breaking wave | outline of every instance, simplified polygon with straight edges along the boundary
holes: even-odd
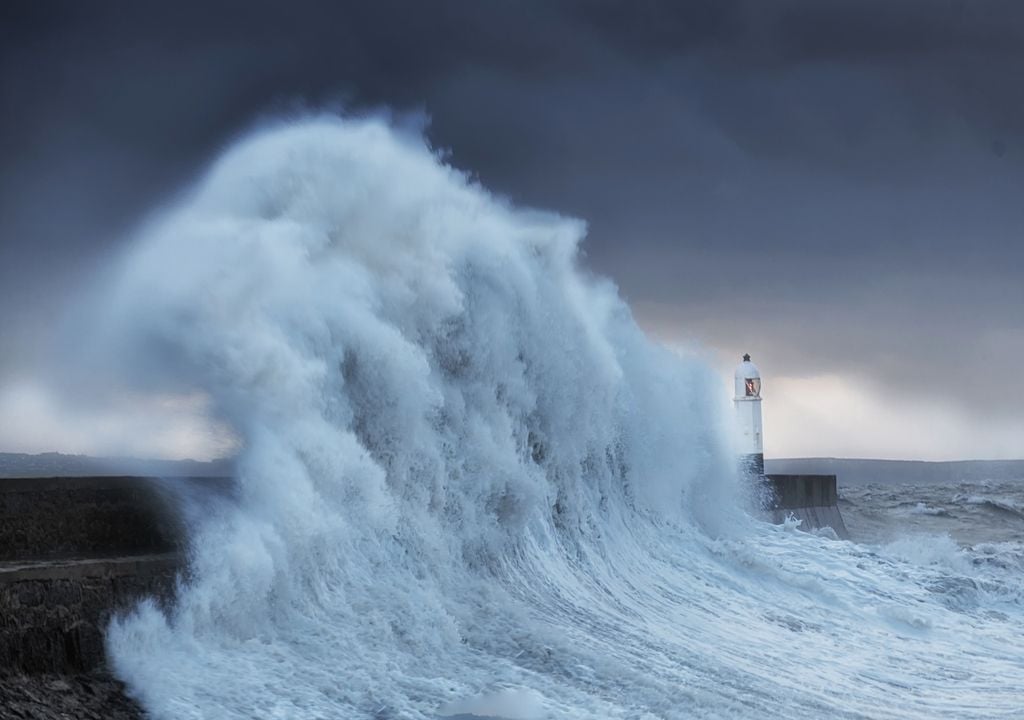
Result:
[[[917,502],[914,506],[910,508],[908,512],[911,514],[921,515],[948,516],[949,514],[948,510],[944,508],[939,508],[930,506],[922,502]]]
[[[955,497],[953,501],[958,501],[968,505],[973,505],[980,506],[993,513],[1002,513],[1015,518],[1024,519],[1024,506],[1018,502],[1004,498],[993,497],[974,495],[962,494]]]
[[[169,614],[148,602],[112,624],[107,643],[116,670],[155,718],[421,718],[487,716],[514,718],[668,718],[800,715],[839,717],[992,717],[1018,710],[1021,651],[1000,640],[1021,612],[1013,593],[998,595],[1002,616],[970,617],[934,598],[934,579],[948,567],[755,522],[744,515],[724,422],[722,383],[699,362],[673,354],[645,338],[612,285],[579,266],[580,221],[509,206],[443,163],[418,136],[399,133],[382,121],[316,118],[255,133],[229,149],[190,194],[143,229],[121,266],[105,304],[104,345],[131,362],[125,376],[155,385],[186,384],[204,391],[241,440],[237,501],[209,507],[194,522],[189,573]]]

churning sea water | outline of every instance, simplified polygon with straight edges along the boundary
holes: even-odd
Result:
[[[937,526],[945,512],[997,513],[1010,529],[1013,511],[972,502],[974,490],[883,501],[861,488],[843,498],[854,543],[758,522],[745,511],[744,488],[735,474],[719,380],[700,362],[668,352],[642,334],[611,283],[580,270],[578,245],[585,229],[577,220],[511,207],[448,166],[421,141],[376,120],[314,118],[257,132],[227,150],[192,191],[142,229],[109,283],[97,332],[133,381],[157,389],[200,389],[241,439],[237,500],[206,507],[192,527],[190,570],[170,615],[147,602],[112,624],[107,641],[116,671],[157,720],[476,717],[535,718],[1018,718],[1024,715],[1024,586],[1018,533],[964,535]],[[894,513],[909,532],[887,536],[881,528]]]

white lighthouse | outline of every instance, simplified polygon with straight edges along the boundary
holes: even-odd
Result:
[[[752,474],[763,475],[764,471],[763,450],[763,436],[761,406],[761,377],[758,369],[750,360],[750,354],[744,354],[742,363],[737,367],[734,376],[735,386],[734,403],[739,434],[739,442],[738,447],[741,457],[742,466]]]

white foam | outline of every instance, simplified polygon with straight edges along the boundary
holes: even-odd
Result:
[[[509,688],[449,703],[439,711],[442,716],[471,715],[488,718],[500,718],[506,720],[540,720],[546,715],[544,698],[533,690],[519,688],[515,689]]]
[[[910,514],[922,515],[943,516],[948,515],[948,511],[943,508],[938,508],[930,506],[923,502],[919,502],[909,509]]]

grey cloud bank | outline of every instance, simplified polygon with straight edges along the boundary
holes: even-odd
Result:
[[[968,423],[1024,423],[1020,408],[999,372],[1024,354],[1024,173],[1024,6],[1014,2],[868,2],[574,3],[212,3],[183,8],[154,3],[9,3],[0,12],[0,332],[3,338],[0,378],[15,376],[54,351],[50,339],[68,301],[106,260],[141,216],[183,187],[219,147],[259,118],[330,105],[357,111],[384,106],[429,116],[428,136],[460,166],[512,200],[583,217],[588,223],[587,264],[617,281],[641,321],[670,337],[692,336],[726,352],[748,348],[791,377],[835,373],[867,380],[895,396],[934,391]]]

